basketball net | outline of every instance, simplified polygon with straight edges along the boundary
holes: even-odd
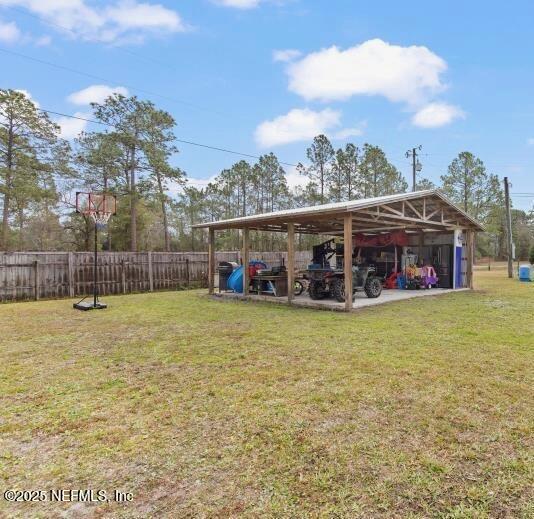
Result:
[[[84,215],[92,218],[97,228],[102,229],[107,225],[109,220],[112,215],[116,214],[116,198],[114,195],[103,193],[92,193],[76,192],[76,211]]]
[[[110,218],[112,214],[111,212],[91,212],[90,215],[98,229],[103,229],[107,225]]]

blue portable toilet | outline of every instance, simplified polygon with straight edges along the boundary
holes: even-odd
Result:
[[[532,267],[529,265],[521,265],[519,268],[519,280],[522,281],[532,281]]]

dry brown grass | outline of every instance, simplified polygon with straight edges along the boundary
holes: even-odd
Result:
[[[9,503],[0,498],[0,515],[20,517],[82,516],[99,517],[533,517],[533,412],[534,286],[507,280],[501,271],[476,273],[479,290],[391,304],[349,315],[258,304],[212,301],[201,292],[161,293],[108,298],[109,308],[103,312],[75,313],[69,301],[51,301],[0,306],[1,351],[0,384],[0,475],[3,489],[87,488],[132,491],[134,500],[127,504]]]

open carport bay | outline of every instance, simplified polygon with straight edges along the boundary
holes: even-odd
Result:
[[[484,228],[438,190],[427,190],[279,211],[199,224],[194,227],[209,230],[209,248],[208,289],[211,295],[215,290],[215,233],[231,229],[240,229],[242,238],[242,266],[231,272],[228,282],[228,288],[250,300],[251,293],[285,297],[289,304],[305,305],[304,298],[300,302],[293,288],[298,275],[307,280],[309,295],[314,301],[306,306],[336,309],[339,305],[327,299],[333,297],[338,302],[343,302],[344,311],[352,311],[355,307],[376,305],[381,302],[362,302],[357,296],[355,303],[344,294],[363,291],[371,298],[379,298],[382,284],[389,289],[411,289],[409,294],[393,294],[382,299],[399,300],[420,297],[418,290],[438,287],[443,290],[473,288],[473,265],[474,235]],[[250,232],[278,232],[287,234],[287,265],[269,268],[265,264],[259,268],[250,259]],[[295,235],[299,233],[331,238],[313,248],[312,260],[305,272],[296,270],[295,257]]]

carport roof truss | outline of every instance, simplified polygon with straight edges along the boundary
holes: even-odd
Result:
[[[397,229],[430,232],[449,231],[460,228],[483,232],[483,226],[453,203],[440,190],[426,190],[414,192],[398,194],[285,210],[199,224],[193,227],[217,230],[246,228],[254,230],[286,232],[288,223],[293,223],[296,233],[343,235],[344,217],[348,214],[352,214],[353,232],[372,233],[388,232]]]

